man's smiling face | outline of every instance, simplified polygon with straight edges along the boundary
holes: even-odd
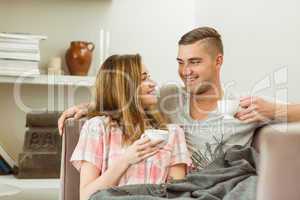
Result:
[[[215,55],[210,52],[205,41],[200,41],[187,45],[179,45],[178,58],[177,56],[178,66],[178,72],[180,77],[184,83],[185,86],[188,91],[193,94],[201,94],[214,87],[217,80],[219,76],[220,70],[220,65],[217,61],[219,55]]]

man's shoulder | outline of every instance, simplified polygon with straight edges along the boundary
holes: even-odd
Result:
[[[159,92],[158,103],[160,111],[172,122],[176,122],[178,121],[174,119],[177,119],[181,114],[183,106],[185,90],[184,89],[181,85],[174,83],[169,83],[160,87]]]
[[[165,84],[161,86],[160,85],[159,92],[159,97],[163,98],[166,97],[174,95],[177,95],[178,97],[184,95],[184,93],[185,91],[183,86],[175,83],[169,83]]]
[[[183,98],[184,92],[185,91],[183,87],[181,85],[174,83],[167,83],[169,84],[162,85],[159,89],[159,96],[158,101],[159,99],[160,106],[174,107],[178,107],[180,104]]]

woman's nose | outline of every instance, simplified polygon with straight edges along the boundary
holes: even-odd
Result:
[[[153,80],[149,79],[148,84],[149,88],[153,88],[157,85],[156,84]]]

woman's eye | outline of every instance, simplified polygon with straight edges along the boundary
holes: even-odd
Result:
[[[148,76],[143,76],[142,81],[146,81],[146,80],[150,79],[150,75],[146,75]]]

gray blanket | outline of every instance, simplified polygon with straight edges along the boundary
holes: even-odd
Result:
[[[193,172],[187,175],[184,180],[163,184],[156,185],[150,184],[131,185],[119,187],[115,187],[95,193],[90,199],[93,200],[141,200],[139,199],[148,200],[156,200],[169,198],[173,199],[192,200],[190,199],[207,200],[256,200],[256,191],[257,175],[256,171],[257,161],[257,155],[254,149],[250,148],[244,148],[240,146],[235,146],[227,151],[226,153],[218,158],[204,169]]]

